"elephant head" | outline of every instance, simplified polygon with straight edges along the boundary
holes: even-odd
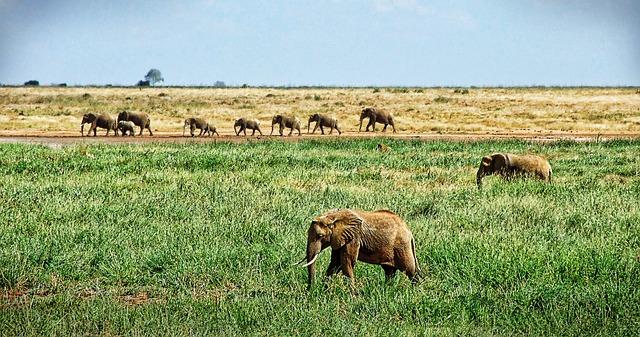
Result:
[[[237,135],[244,129],[242,128],[246,128],[246,122],[245,118],[239,118],[234,121],[234,131],[236,134]],[[237,127],[241,127],[240,128],[238,132]]]
[[[129,119],[129,112],[125,110],[122,110],[118,115],[117,120],[118,124],[120,121],[128,121]]]
[[[509,166],[509,159],[507,155],[503,154],[495,154],[483,157],[479,168],[477,172],[477,185],[479,190],[481,187],[483,177],[489,175],[496,173],[502,174],[506,172]]]
[[[84,114],[81,123],[81,134],[83,135],[84,124],[90,124],[94,122],[97,118],[97,117],[95,114],[91,113],[86,113],[88,114]]]
[[[316,122],[316,123],[320,121],[320,115],[316,113],[309,117],[308,122],[308,128],[307,132],[309,133],[310,129],[310,123],[312,122]],[[314,131],[315,133],[315,128]]]
[[[279,124],[282,128],[282,122],[283,118],[282,115],[278,115],[280,114],[273,116],[272,121],[272,127],[270,135],[271,134],[272,134],[274,129],[274,125],[277,124]]]
[[[341,248],[346,244],[359,237],[362,233],[361,229],[364,223],[363,219],[351,210],[339,210],[316,218],[312,222],[308,230],[306,257],[307,263],[302,266],[308,268],[308,283],[310,287],[315,277],[315,262],[320,253],[326,248],[330,246],[333,250],[337,250]]]
[[[192,122],[193,122],[193,118],[188,118],[184,120],[183,131],[183,135],[182,135],[184,138],[185,134],[185,130],[187,126],[191,126]]]
[[[359,123],[359,132],[361,131],[362,123],[365,118],[371,118],[377,113],[375,109],[371,108],[364,108],[361,113]]]

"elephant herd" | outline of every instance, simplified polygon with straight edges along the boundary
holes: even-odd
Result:
[[[315,276],[315,262],[320,253],[327,248],[331,247],[331,257],[326,273],[327,278],[340,272],[353,281],[355,276],[353,271],[356,261],[360,261],[381,266],[387,280],[391,279],[398,270],[406,274],[414,284],[421,279],[421,272],[415,250],[415,240],[406,223],[396,214],[388,210],[379,210],[372,212],[347,209],[336,209],[314,218],[307,232],[306,256],[297,265],[308,268],[308,286],[312,286]],[[507,179],[528,176],[535,177],[546,182],[551,182],[552,169],[548,161],[541,157],[533,155],[518,155],[503,153],[497,153],[482,158],[476,176],[478,189],[481,189],[482,177],[495,174]],[[387,147],[379,143],[378,149]]]
[[[107,129],[107,135],[113,130],[116,137],[119,133],[123,136],[135,136],[134,126],[140,127],[138,135],[142,136],[144,129],[148,129],[149,135],[154,136],[151,129],[149,115],[145,113],[137,113],[121,111],[115,120],[107,114],[97,115],[93,113],[84,114],[81,123],[81,133],[84,137],[84,124],[91,124],[87,135],[97,136],[97,128]],[[365,118],[369,120],[364,132],[375,131],[376,123],[383,125],[383,133],[390,124],[395,134],[396,130],[393,114],[385,111],[373,108],[365,108],[361,110],[358,132],[362,131],[362,123]],[[315,134],[318,128],[324,136],[325,128],[329,129],[329,135],[333,134],[334,128],[340,136],[341,132],[337,118],[323,114],[315,113],[308,118],[307,133]],[[196,129],[200,130],[198,136],[204,136],[219,135],[215,126],[202,118],[192,117],[184,120],[183,131],[183,137],[188,126],[190,130],[190,135],[194,138]],[[301,137],[301,122],[297,117],[278,114],[272,117],[271,126],[271,136],[276,125],[279,127],[279,135],[283,136],[283,129],[290,129],[289,136],[295,131]],[[252,131],[251,136],[255,135],[256,130],[261,136],[260,121],[254,118],[242,117],[234,120],[234,133],[238,136],[242,133],[247,136],[247,129]],[[309,130],[311,123],[315,123],[313,131]]]

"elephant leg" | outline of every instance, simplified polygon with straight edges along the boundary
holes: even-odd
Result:
[[[194,134],[195,126],[191,125],[190,129],[190,133],[191,137],[194,137]]]
[[[356,243],[352,243],[346,245],[342,250],[341,258],[340,263],[341,261],[341,270],[345,276],[351,279],[352,283],[354,280],[354,267],[358,257],[359,249],[359,245],[355,244]]]
[[[253,129],[251,130],[253,130],[251,136],[254,136],[255,135],[255,131],[257,130]]]
[[[202,129],[200,129],[199,137],[202,137],[203,133],[204,130]]]
[[[332,133],[334,129],[335,128],[331,126],[330,128],[329,135],[332,135]]]
[[[337,125],[336,125],[335,129],[337,130],[339,135],[341,135],[341,132]]]
[[[143,131],[145,128],[144,126],[140,126],[139,136],[142,136],[143,135]]]
[[[313,135],[315,133],[318,127],[318,123],[315,124],[317,125],[315,125],[313,130],[312,133]]]
[[[324,128],[321,124],[320,126],[321,134],[324,135],[325,133],[324,132]]]
[[[392,129],[394,134],[395,132],[396,134],[396,131],[394,123],[391,123]]]
[[[245,127],[243,127],[243,132],[245,136],[247,135],[246,130],[248,129]]]
[[[386,132],[386,131],[388,124],[384,124],[384,126],[382,132]]]
[[[381,265],[385,273],[385,280],[388,282],[392,280],[395,275],[397,270],[398,269],[393,266],[385,265]]]
[[[329,277],[340,272],[341,268],[340,261],[340,253],[336,251],[332,251],[331,256],[331,260],[326,272],[326,276]]]
[[[259,128],[257,129],[260,135],[261,137],[262,135],[262,133],[260,129]],[[254,129],[254,131],[255,131],[255,130]]]
[[[293,130],[295,129],[291,128],[289,133],[288,136],[291,136],[293,132]]]

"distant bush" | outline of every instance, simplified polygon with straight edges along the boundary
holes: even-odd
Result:
[[[141,80],[137,82],[136,86],[141,87],[146,87],[150,86],[150,82],[146,80]]]
[[[67,84],[65,83],[61,83],[56,86],[60,87],[67,87]]]
[[[35,80],[31,80],[24,82],[24,86],[39,86],[39,81]]]
[[[373,91],[373,93],[377,93],[381,91],[380,90],[379,88],[374,88]]]
[[[452,92],[460,94],[468,94],[469,92],[469,90],[465,88],[457,88]]]
[[[217,81],[214,83],[214,87],[218,88],[222,88],[226,87],[226,86],[225,82],[221,81]]]
[[[449,98],[441,96],[437,96],[433,101],[435,103],[447,103],[451,100]]]

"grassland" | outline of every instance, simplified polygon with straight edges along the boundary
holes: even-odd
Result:
[[[195,88],[55,88],[51,87],[31,88],[18,88],[0,87],[0,134],[20,134],[65,133],[77,135],[82,114],[88,112],[108,113],[114,116],[123,109],[147,113],[152,116],[152,126],[159,134],[180,133],[184,117],[201,116],[215,123],[222,132],[228,134],[232,131],[232,120],[240,116],[255,116],[267,124],[275,113],[296,115],[304,121],[314,112],[338,116],[345,131],[357,130],[359,112],[364,105],[383,108],[394,113],[401,133],[485,133],[510,132],[543,133],[547,132],[566,133],[576,132],[603,133],[640,133],[640,95],[635,88],[473,88],[467,94],[456,93],[450,88],[435,89],[417,88],[339,89],[280,89],[258,88],[199,89]]]
[[[394,150],[385,154],[373,151],[378,139],[339,141],[266,142],[238,144],[171,145],[81,145],[58,148],[19,144],[0,144],[0,330],[3,336],[53,335],[346,335],[635,335],[640,328],[640,141],[531,143],[521,141],[465,142],[385,140]],[[425,282],[413,287],[403,274],[388,285],[379,266],[357,264],[354,291],[342,277],[335,277],[306,291],[306,270],[290,266],[303,256],[309,218],[334,207],[394,210],[406,219],[416,236],[418,258],[426,272]],[[553,185],[529,180],[506,183],[491,176],[480,193],[475,187],[474,174],[481,155],[498,151],[541,153],[550,159],[554,169]],[[318,260],[322,269],[329,263],[327,252]]]

